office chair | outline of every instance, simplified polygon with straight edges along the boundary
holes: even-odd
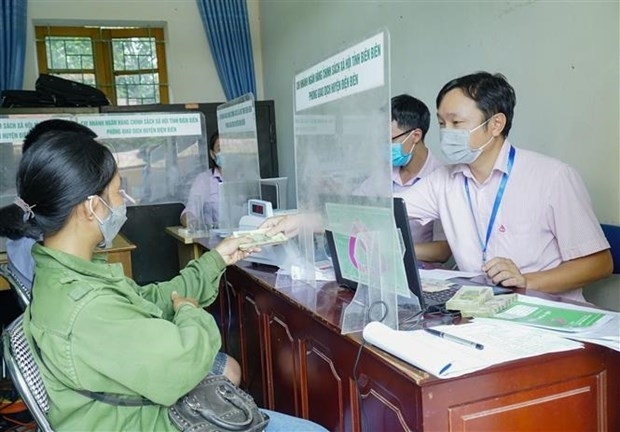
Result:
[[[620,274],[620,226],[607,224],[601,224],[602,229],[611,247],[611,251],[613,262],[613,274]]]
[[[9,264],[5,263],[0,264],[0,276],[6,279],[9,284],[10,288],[16,293],[19,303],[23,310],[25,310],[26,306],[30,303],[32,286],[28,286],[22,282],[18,276],[12,271]]]
[[[32,354],[31,348],[28,344],[22,327],[23,315],[20,315],[17,319],[10,324],[4,331],[2,335],[3,353],[7,369],[12,380],[22,399],[26,405],[38,426],[40,431],[47,432],[53,431],[46,416],[46,414],[49,409],[49,399],[37,366]]]

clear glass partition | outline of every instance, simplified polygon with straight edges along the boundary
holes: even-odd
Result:
[[[342,316],[342,333],[360,331],[369,320],[376,319],[374,313],[393,329],[398,327],[398,303],[400,297],[410,297],[403,265],[402,254],[393,215],[391,174],[389,36],[385,30],[324,60],[296,75],[294,85],[295,109],[295,150],[298,211],[313,221],[302,228],[299,239],[304,261],[299,263],[302,275],[309,284],[316,286],[316,271],[322,258],[317,246],[317,234],[328,229],[333,236],[335,251],[330,251],[332,261],[337,259],[343,277],[358,283],[355,297]]]
[[[254,99],[253,94],[247,94],[217,107],[217,118],[221,152],[223,181],[220,185],[220,212],[219,229],[232,230],[238,227],[241,217],[248,214],[248,199],[260,199],[260,179],[257,136]]]
[[[20,159],[22,155],[22,146],[24,138],[31,128],[40,122],[52,118],[56,118],[71,119],[71,115],[67,115],[59,114],[55,115],[45,114],[13,114],[9,115],[0,115],[0,208],[12,203],[16,196],[16,176]],[[6,251],[5,238],[0,237],[0,251]]]
[[[13,114],[11,115],[0,115],[0,207],[6,206],[12,202],[16,195],[16,175],[19,163],[22,153],[22,147],[23,141],[27,133],[39,122],[53,118],[60,118],[68,120],[72,119],[72,115],[28,114]]]
[[[194,178],[208,168],[205,121],[202,112],[190,113],[149,113],[78,115],[74,119],[93,130],[97,135],[97,140],[110,147],[116,158],[124,189],[140,204],[149,204],[175,202],[187,202],[188,194]]]

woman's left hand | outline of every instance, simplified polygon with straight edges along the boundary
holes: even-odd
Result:
[[[249,243],[252,241],[249,237],[241,237],[237,238],[229,237],[222,241],[214,248],[220,255],[226,264],[227,266],[235,263],[247,257],[253,253],[260,251],[260,248],[252,248],[241,250],[238,246]]]

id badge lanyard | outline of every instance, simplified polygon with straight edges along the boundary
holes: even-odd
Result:
[[[482,258],[483,264],[486,262],[488,245],[493,229],[494,222],[502,200],[506,184],[510,175],[513,165],[516,151],[512,145],[509,151],[506,172],[503,173],[498,189],[488,224],[487,228],[485,241],[483,242],[478,226],[470,194],[468,183],[468,177],[464,177],[464,184],[467,197],[471,213],[475,223],[477,236],[482,250]]]

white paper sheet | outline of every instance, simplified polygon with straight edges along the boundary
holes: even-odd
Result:
[[[377,321],[367,324],[363,331],[363,337],[369,343],[390,353],[395,356],[440,378],[452,378],[486,368],[493,365],[513,360],[541,355],[547,353],[565,351],[582,348],[581,343],[566,339],[536,328],[496,322],[474,323],[446,326],[438,326],[433,328],[483,345],[484,349],[480,350],[432,335],[423,330],[407,331],[396,331]]]

